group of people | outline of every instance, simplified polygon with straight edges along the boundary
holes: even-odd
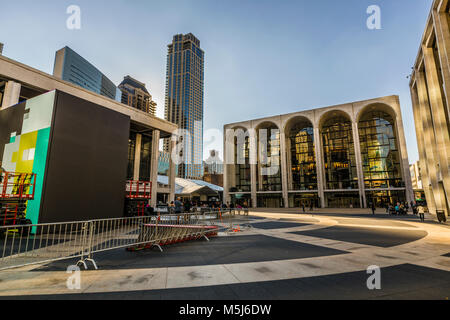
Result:
[[[314,202],[312,201],[310,201],[306,204],[308,204],[309,210],[309,211],[313,211],[314,209]],[[306,206],[305,202],[301,202],[301,206],[302,208],[304,214],[306,210]]]
[[[206,202],[200,202],[187,200],[183,201],[181,198],[177,198],[176,200],[167,205],[168,206],[168,210],[170,214],[174,214],[189,213],[198,208],[203,209],[213,209],[211,210],[220,209],[243,209],[248,208],[247,204],[243,203],[242,205],[238,204],[231,204],[228,202],[225,204],[218,201]]]
[[[397,202],[395,205],[389,204],[385,206],[386,210],[386,213],[388,213],[392,215],[407,215],[409,211],[410,208],[412,210],[413,215],[418,215],[421,221],[424,221],[425,208],[420,204],[416,203],[415,201],[411,201],[411,203],[405,202]],[[373,203],[372,202],[371,207],[373,214],[375,214],[375,204]]]

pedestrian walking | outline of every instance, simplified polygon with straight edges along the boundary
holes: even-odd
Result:
[[[371,206],[372,214],[375,215],[376,207],[375,208],[375,204],[373,201]]]
[[[421,205],[419,205],[417,209],[419,216],[420,219],[423,223],[425,219],[424,220],[424,215],[425,211],[423,206]]]

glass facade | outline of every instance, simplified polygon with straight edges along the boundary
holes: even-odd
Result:
[[[394,119],[386,113],[379,111],[371,111],[364,114],[359,122],[359,132],[364,178],[365,188],[370,189],[400,187],[404,187],[401,171],[400,158],[396,136],[395,132]]]
[[[55,63],[54,75],[61,78],[61,79],[72,83],[86,89],[109,98],[116,100],[117,92],[117,88],[114,83],[102,74],[99,70],[69,47],[65,47],[56,53],[56,60],[61,60],[63,64],[57,74],[56,71],[57,67]]]
[[[369,207],[371,203],[374,203],[376,207],[380,207],[381,208],[385,207],[390,204],[393,205],[397,204],[399,202],[406,202],[406,194],[404,190],[380,190],[378,191],[366,191],[366,199]]]
[[[150,179],[151,165],[151,155],[152,139],[151,137],[146,135],[142,135],[141,146],[141,151],[140,155],[141,159],[140,165],[139,178],[140,181],[149,181]]]
[[[129,180],[133,180],[134,176],[134,166],[135,160],[136,140],[136,133],[134,132],[130,132],[130,134],[128,146],[128,158],[127,175],[127,179]]]
[[[165,119],[178,125],[179,129],[183,129],[189,132],[189,136],[184,141],[183,164],[178,166],[178,177],[200,179],[203,174],[203,124],[204,102],[204,53],[200,48],[200,41],[191,34],[186,35],[174,35],[172,44],[168,46],[166,81],[166,94]],[[165,151],[169,151],[168,140],[165,143]]]
[[[320,207],[320,200],[318,194],[319,193],[299,193],[295,194],[289,194],[289,208],[301,208],[304,204],[305,208],[309,208],[311,206],[311,202],[313,204],[314,208],[316,208]]]
[[[282,194],[280,193],[278,194],[258,194],[257,197],[257,206],[263,208],[281,208],[285,205],[283,203]]]
[[[314,131],[312,125],[309,121],[303,121],[295,124],[289,132],[291,161],[292,183],[291,190],[317,190],[317,179],[316,162],[314,142]]]
[[[232,194],[231,197],[231,202],[234,206],[239,205],[245,208],[247,207],[251,207],[252,205],[251,194]]]
[[[282,189],[281,173],[280,132],[276,126],[272,125],[264,128],[261,128],[258,133],[259,137],[258,141],[258,191],[281,191]],[[264,142],[264,131],[266,139]]]
[[[235,162],[236,185],[235,187],[238,192],[247,192],[251,191],[251,172],[249,154],[249,137],[247,136],[243,145],[239,146],[237,138],[235,138],[236,143],[235,154]]]
[[[325,195],[326,203],[327,207],[332,208],[360,208],[361,206],[361,201],[360,197],[359,192],[326,192]]]
[[[322,137],[324,160],[325,177],[326,183],[325,189],[331,190],[348,189],[358,189],[358,181],[352,129],[352,124],[349,119],[341,115],[337,115],[329,119],[323,124],[321,132]]]

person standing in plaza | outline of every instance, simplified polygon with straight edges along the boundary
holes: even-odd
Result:
[[[175,209],[175,213],[177,214],[182,213],[183,209],[183,203],[182,203],[180,198],[177,198],[175,201],[174,205]]]
[[[411,207],[412,209],[413,215],[417,215],[418,213],[417,209],[417,205],[415,203],[411,203]]]

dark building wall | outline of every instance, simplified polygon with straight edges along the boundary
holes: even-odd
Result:
[[[62,92],[57,92],[51,138],[43,200],[39,219],[40,223],[119,217],[123,216],[125,186],[126,182],[128,142],[130,126],[130,117]]]

